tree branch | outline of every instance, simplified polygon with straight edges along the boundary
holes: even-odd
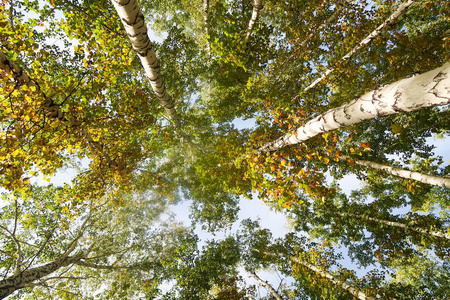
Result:
[[[259,276],[258,277],[254,271],[252,274],[251,272],[251,277],[255,278],[257,281],[267,289],[268,289],[273,296],[278,300],[284,300],[280,294],[266,281],[262,280]]]

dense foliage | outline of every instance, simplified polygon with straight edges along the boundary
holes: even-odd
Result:
[[[435,154],[432,138],[447,139],[450,128],[449,103],[450,4],[446,1],[340,0],[274,1],[236,0],[205,0],[201,1],[171,0],[140,1],[129,14],[147,25],[158,57],[151,75],[143,67],[143,49],[123,27],[132,26],[111,3],[126,8],[127,0],[3,0],[0,4],[0,180],[2,196],[0,203],[0,298],[21,299],[371,299],[448,299],[450,295],[449,168],[444,157]],[[238,218],[242,198],[252,198],[288,219],[290,232],[278,238],[254,220],[241,220],[240,230],[229,231]],[[393,113],[378,111],[372,117],[359,120],[359,111],[346,111],[351,100],[365,98],[372,90]],[[425,79],[432,87],[422,93],[403,93],[418,103],[413,110],[397,108],[402,91],[388,95],[382,86],[394,83],[426,86]],[[192,227],[180,223],[170,215],[171,206],[189,200]],[[327,130],[321,114],[343,110],[348,123]],[[163,89],[174,102],[178,118],[168,115],[157,89]],[[279,286],[263,283],[264,271],[277,272],[282,280]],[[45,182],[59,177],[64,170],[72,175],[71,182],[51,184]],[[218,236],[205,242],[198,234],[201,230]],[[351,188],[342,185],[342,179],[355,178]],[[268,290],[261,294],[255,281]],[[254,125],[241,129],[242,120]],[[258,281],[246,280],[250,274]],[[440,103],[428,99],[441,98]]]

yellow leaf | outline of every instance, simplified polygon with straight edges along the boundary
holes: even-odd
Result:
[[[390,126],[393,133],[401,133],[402,131],[402,127],[398,124],[394,124]]]
[[[364,150],[365,151],[369,151],[371,149],[369,144],[363,142],[360,144],[361,146]]]

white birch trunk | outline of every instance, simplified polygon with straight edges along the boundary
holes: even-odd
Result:
[[[16,275],[0,280],[0,299],[2,299],[13,293],[15,291],[25,287],[33,282],[42,278],[50,274],[63,267],[67,266],[80,260],[84,255],[76,255],[78,256],[68,257],[64,259],[57,259],[52,262],[39,267],[27,269],[23,271]]]
[[[146,74],[150,81],[152,87],[160,102],[178,129],[180,126],[180,122],[175,107],[174,101],[167,91],[160,72],[160,68],[153,45],[148,36],[147,29],[145,22],[144,17],[136,0],[111,0],[119,16],[130,39],[132,45],[137,54],[140,59]]]
[[[342,217],[355,218],[363,220],[368,220],[373,222],[382,224],[387,225],[393,227],[397,227],[406,230],[414,231],[422,234],[429,235],[436,237],[450,240],[450,234],[439,231],[426,229],[416,226],[412,226],[401,223],[400,222],[381,219],[374,217],[349,213],[342,213],[334,211],[329,213],[334,213]]]
[[[205,26],[206,36],[206,43],[207,43],[206,47],[207,47],[206,49],[209,55],[211,51],[211,47],[209,33],[209,22],[208,18],[209,6],[209,0],[203,0],[203,14]]]
[[[441,67],[422,74],[400,80],[372,91],[348,103],[336,108],[330,110],[316,117],[294,131],[266,144],[258,150],[258,153],[273,151],[277,151],[286,146],[304,142],[311,138],[323,133],[336,129],[355,124],[377,117],[390,115],[398,113],[410,112],[433,106],[445,105],[450,103],[450,62],[448,62]]]
[[[398,9],[387,19],[371,33],[366,37],[356,46],[349,52],[338,61],[340,62],[344,62],[348,60],[358,51],[364,46],[369,43],[378,36],[382,33],[383,29],[395,21],[399,17],[404,14],[411,5],[418,0],[408,0],[400,5]],[[304,91],[307,91],[314,87],[324,79],[336,69],[333,68],[328,68],[322,75],[322,76],[317,79],[304,89]]]
[[[262,285],[268,290],[269,290],[271,294],[275,297],[275,299],[279,300],[283,300],[282,296],[267,282],[263,280],[258,276],[257,277],[256,273],[251,273],[251,277],[255,278],[255,280]]]
[[[331,274],[307,262],[303,261],[298,258],[294,256],[290,256],[281,254],[273,254],[275,253],[261,251],[257,249],[251,248],[250,250],[256,251],[260,253],[274,257],[285,257],[306,267],[324,277],[325,277],[337,285],[346,290],[350,293],[355,297],[361,300],[376,300],[376,297],[368,296],[364,293],[360,291],[355,287],[351,285],[344,281],[337,278]]]
[[[263,8],[262,1],[263,0],[252,0],[253,9],[252,14],[247,30],[246,36],[244,40],[244,47],[246,48],[249,42],[251,34],[259,16],[259,13],[262,8]]]
[[[291,259],[300,264],[319,274],[324,277],[325,277],[334,283],[347,291],[355,297],[361,300],[376,300],[376,298],[371,296],[368,296],[364,293],[358,290],[358,289],[344,281],[337,278],[331,274],[313,265],[303,261],[295,257],[291,257]]]
[[[423,183],[428,184],[450,188],[450,179],[446,178],[429,175],[424,174],[417,172],[386,165],[374,162],[362,160],[355,160],[355,163],[363,166],[370,167],[376,169],[385,171],[395,176],[402,177],[402,178],[415,180]]]

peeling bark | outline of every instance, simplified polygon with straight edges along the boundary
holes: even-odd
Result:
[[[121,20],[131,42],[133,48],[140,59],[146,74],[150,81],[153,90],[167,113],[174,123],[175,127],[177,128],[181,127],[179,118],[175,109],[175,104],[173,99],[167,92],[160,70],[160,66],[155,53],[153,45],[148,36],[147,29],[144,17],[136,0],[111,0]]]
[[[258,282],[259,283],[264,286],[267,290],[269,290],[272,295],[278,300],[283,300],[282,296],[266,281],[262,280],[259,276],[256,275],[256,273],[251,273],[251,277],[255,278]]]
[[[405,13],[410,6],[418,0],[408,0],[400,5],[398,9],[387,19],[356,46],[349,52],[338,61],[341,62],[345,62],[349,60],[352,56],[364,46],[371,42],[371,41],[382,33],[383,29],[391,24],[398,18]],[[304,89],[305,92],[313,88],[335,70],[334,68],[329,68],[323,73],[321,77],[312,82],[309,86]]]
[[[246,36],[244,40],[244,47],[246,48],[248,45],[250,38],[252,32],[259,16],[259,13],[262,8],[263,8],[262,1],[263,0],[252,0],[253,9],[251,18],[248,25],[247,32]]]
[[[395,167],[374,162],[362,160],[355,160],[356,164],[376,169],[385,171],[395,176],[402,177],[402,178],[415,180],[423,183],[428,184],[450,188],[450,179],[446,178],[429,175],[423,174],[421,173]]]
[[[57,259],[52,262],[39,267],[28,269],[21,272],[20,274],[9,277],[0,281],[0,299],[2,299],[13,293],[15,291],[25,287],[33,282],[46,276],[50,274],[63,267],[67,266],[80,260],[83,256],[83,254],[74,256],[65,258],[66,259]]]
[[[422,74],[400,80],[367,93],[360,97],[348,103],[336,108],[330,110],[316,117],[294,131],[266,144],[256,152],[261,153],[279,150],[286,146],[304,142],[311,138],[323,133],[336,129],[360,123],[367,120],[377,117],[390,115],[398,113],[410,112],[433,106],[445,105],[450,103],[450,62],[448,62],[441,67]]]

